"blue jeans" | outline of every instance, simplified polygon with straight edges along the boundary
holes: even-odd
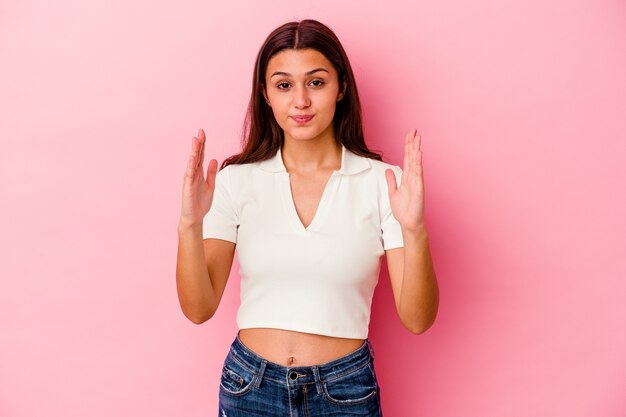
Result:
[[[242,343],[238,333],[231,346],[224,362],[219,389],[219,417],[252,417],[256,416],[305,417],[332,416],[361,416],[382,417],[380,390],[374,368],[374,351],[368,339],[355,351],[327,363],[309,366],[286,367],[266,359],[258,355]]]

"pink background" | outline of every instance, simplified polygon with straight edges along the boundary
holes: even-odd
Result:
[[[202,126],[208,134],[207,156],[222,160],[239,149],[239,135],[250,88],[255,55],[269,31],[289,20],[311,17],[330,25],[342,41],[354,67],[364,108],[366,137],[370,148],[383,150],[387,162],[401,165],[404,134],[414,126],[421,133],[426,187],[426,217],[441,294],[439,315],[433,328],[415,337],[403,328],[394,309],[388,276],[383,272],[375,295],[370,337],[375,348],[384,415],[443,417],[563,416],[623,417],[626,413],[626,318],[625,295],[626,201],[626,5],[621,1],[501,1],[409,2],[319,1],[299,6],[292,1],[242,2],[50,1],[4,0],[0,5],[0,163],[2,226],[0,237],[0,417],[216,416],[221,365],[236,331],[235,315],[239,300],[236,264],[217,315],[199,327],[185,319],[178,304],[175,283],[177,231],[183,175],[194,133]]]

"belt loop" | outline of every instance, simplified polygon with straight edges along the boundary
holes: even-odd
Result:
[[[254,385],[254,387],[258,388],[259,387],[265,371],[266,365],[268,361],[264,359],[263,358],[258,372],[255,378]]]
[[[313,365],[312,368],[314,375],[316,387],[318,395],[322,395],[322,391],[321,380],[318,367],[315,365]]]
[[[374,349],[368,337],[367,341],[368,347],[370,351],[370,353],[373,359],[375,356],[375,354]]]

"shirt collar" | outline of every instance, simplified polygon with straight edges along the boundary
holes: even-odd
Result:
[[[355,154],[349,150],[342,144],[342,150],[341,167],[338,173],[345,175],[355,174],[370,168],[371,164],[368,158]],[[259,167],[263,170],[269,172],[287,172],[282,159],[281,147],[279,147],[277,152],[274,156],[259,163]]]

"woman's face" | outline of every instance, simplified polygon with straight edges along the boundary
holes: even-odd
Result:
[[[286,49],[273,56],[268,63],[265,79],[266,87],[264,94],[266,100],[272,109],[275,119],[284,132],[286,140],[303,140],[323,138],[327,135],[334,135],[333,128],[333,119],[337,101],[343,97],[343,93],[339,93],[338,75],[330,61],[319,51],[312,49]],[[308,120],[297,120],[298,115],[313,116]]]

